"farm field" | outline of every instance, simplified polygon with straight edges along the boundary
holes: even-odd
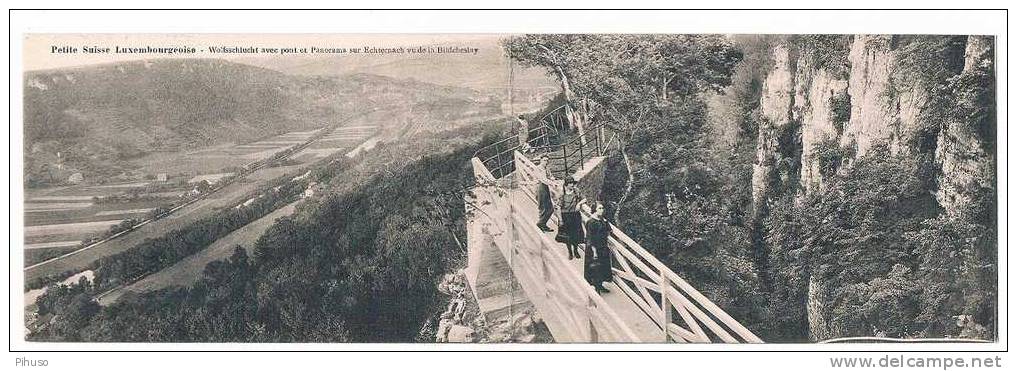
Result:
[[[255,142],[240,144],[224,144],[192,151],[176,153],[155,153],[133,161],[136,165],[140,166],[140,171],[147,174],[167,173],[172,174],[184,174],[192,176],[223,173],[225,169],[240,167],[255,161],[266,159],[274,154],[306,141],[318,132],[318,130],[298,131],[281,134]]]
[[[153,236],[158,236],[174,229],[178,229],[190,223],[213,213],[217,208],[230,207],[245,201],[247,196],[267,181],[286,175],[296,176],[302,174],[307,166],[319,158],[310,159],[283,166],[263,167],[232,183],[220,190],[163,218],[142,226],[137,230],[102,244],[56,260],[29,267],[25,269],[26,283],[39,278],[74,270],[82,270],[97,259],[124,251]],[[239,152],[256,153],[264,149],[255,146],[284,146],[278,150],[283,150],[297,144],[302,143],[315,134],[315,131],[289,133],[246,145]],[[39,238],[30,242],[34,243],[43,243],[69,241],[77,235],[56,234],[45,239]],[[145,205],[131,205],[122,209],[129,210],[145,208]],[[218,148],[215,152],[202,151],[207,155],[224,149]],[[353,147],[360,143],[351,142],[349,146]],[[332,133],[325,137],[338,136]],[[276,144],[283,142],[296,142],[292,144],[285,143]],[[112,219],[116,216],[102,216]],[[292,158],[296,158],[301,154],[295,154]],[[89,202],[82,198],[79,202]],[[219,168],[212,171],[220,172]]]
[[[248,250],[248,254],[253,254],[253,243],[278,219],[294,212],[298,201],[283,207],[241,228],[218,240],[208,247],[174,265],[126,286],[115,289],[99,297],[100,304],[107,305],[115,302],[125,295],[154,291],[176,285],[188,285],[201,278],[205,266],[210,262],[227,258],[232,254],[233,247],[239,245]],[[322,158],[359,147],[364,142],[377,135],[378,130],[377,126],[350,124],[349,126],[341,127],[315,141],[304,150],[292,156],[296,163],[288,166],[265,167],[251,174],[234,185],[243,184],[249,186],[253,185],[250,191],[254,190],[257,184],[283,176],[300,175],[308,165]],[[220,202],[225,198],[214,195],[197,203],[201,205],[189,210],[182,210],[171,215],[166,219],[195,219],[192,213],[243,203],[243,199],[234,199],[224,204]],[[245,196],[249,191],[239,191],[235,192]]]
[[[128,219],[141,219],[157,208],[176,202],[185,189],[181,188],[174,191],[165,190],[159,195],[154,195],[143,200],[123,202],[96,202],[95,197],[104,197],[123,193],[128,190],[143,188],[148,183],[131,183],[94,186],[76,186],[51,189],[31,190],[26,195],[24,218],[24,237],[25,265],[29,265],[70,252],[81,247],[83,240],[106,233],[110,227]]]
[[[296,161],[305,162],[312,162],[322,158],[330,156],[334,154],[351,150],[375,134],[379,130],[377,126],[354,122],[347,126],[339,127],[332,132],[320,138],[305,149],[293,156]]]
[[[213,183],[232,173],[223,170],[267,158],[274,154],[306,141],[316,134],[317,130],[284,133],[251,143],[222,145],[195,151],[171,154],[154,154],[138,160],[143,172],[154,178],[156,174],[173,174],[171,183],[151,180],[95,185],[78,185],[29,190],[25,205],[25,265],[29,266],[72,251],[82,246],[81,241],[108,231],[110,227],[128,219],[143,219],[154,209],[179,202],[181,196],[202,180]],[[98,203],[94,198],[121,195],[127,192],[134,192],[145,196],[143,201]],[[291,169],[280,167],[256,172],[248,179],[255,182],[271,178]],[[208,199],[197,202],[192,209],[181,210],[175,218],[187,217],[191,211],[200,209],[204,206],[223,206],[213,200]],[[253,186],[239,185],[238,192],[253,190]]]
[[[272,212],[265,216],[248,224],[218,240],[205,249],[169,267],[129,285],[115,289],[97,298],[100,305],[106,306],[115,302],[123,296],[132,293],[141,293],[153,291],[173,286],[188,286],[202,277],[205,266],[211,262],[228,258],[233,252],[233,247],[239,245],[246,249],[249,256],[253,256],[253,247],[256,240],[278,219],[292,214],[296,209],[297,201]]]
[[[26,266],[40,262],[66,254],[81,248],[81,244],[80,241],[70,241],[75,243],[73,246],[63,247],[52,247],[48,248],[26,249],[24,251],[24,258]],[[65,241],[57,241],[61,243]]]
[[[76,254],[35,266],[31,266],[25,270],[25,279],[29,282],[35,279],[72,270],[78,270],[83,269],[97,259],[124,251],[153,236],[161,235],[171,230],[180,228],[194,221],[211,214],[216,208],[229,206],[233,203],[241,202],[247,194],[254,191],[264,180],[272,178],[271,174],[284,174],[287,169],[275,168],[266,168],[255,172],[249,177],[233,183],[203,199],[189,205],[166,217],[154,221],[141,227],[135,231],[86,250],[81,250]]]
[[[143,216],[159,205],[174,201],[175,197],[159,201],[140,201],[117,203],[101,203],[85,202],[64,204],[60,203],[33,203],[26,207],[25,222],[26,227],[72,223],[112,220]]]

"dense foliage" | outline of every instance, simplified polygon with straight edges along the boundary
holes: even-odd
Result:
[[[759,100],[745,97],[759,90],[759,81],[732,80],[744,54],[727,38],[715,35],[528,35],[505,43],[511,56],[531,65],[543,66],[578,95],[589,98],[591,120],[605,123],[617,133],[622,144],[619,153],[609,160],[604,195],[611,209],[618,210],[616,222],[650,251],[733,315],[751,324],[759,317],[756,311],[762,304],[758,277],[753,268],[748,227],[743,210],[747,193],[738,172],[746,170],[743,166],[727,167],[722,165],[728,156],[715,150],[715,135],[710,126],[705,95],[719,93],[734,83],[744,91],[742,104],[753,109]],[[759,65],[743,67],[751,71],[764,70]],[[739,119],[748,120],[749,113]]]
[[[287,204],[296,201],[307,186],[307,180],[291,181],[287,176],[271,183],[253,197],[249,204],[224,209],[180,229],[172,231],[163,236],[147,239],[142,243],[126,251],[100,259],[94,264],[96,277],[95,285],[100,289],[107,289],[132,282],[137,279],[170,266],[200,250],[239,228],[250,223]]]
[[[884,99],[891,101],[902,94],[918,92],[929,99],[921,108],[918,125],[903,133],[904,150],[892,151],[887,144],[877,145],[859,158],[850,147],[841,146],[836,139],[821,140],[812,151],[825,184],[818,191],[804,195],[789,189],[771,205],[762,230],[768,252],[766,279],[772,282],[765,329],[775,341],[816,340],[854,336],[994,338],[996,316],[996,272],[995,201],[992,149],[995,140],[993,130],[994,87],[985,63],[963,72],[965,37],[904,36],[873,40],[875,50],[889,50],[895,53],[892,81]],[[943,176],[944,130],[951,126],[977,132],[977,143],[985,148],[963,160],[982,163],[959,193],[973,201],[943,209],[935,196]],[[851,96],[836,93],[830,100],[831,119],[839,134],[850,117]],[[966,172],[967,168],[955,168],[952,172]],[[831,64],[838,70],[843,62]]]
[[[994,149],[994,88],[990,62],[962,72],[965,37],[911,36],[878,38],[853,46],[853,36],[834,35],[713,37],[707,36],[526,35],[505,43],[510,55],[524,63],[544,67],[578,98],[566,98],[577,110],[587,107],[589,121],[604,121],[620,135],[622,147],[608,159],[604,198],[618,211],[616,223],[733,316],[768,341],[804,341],[846,336],[949,337],[992,338],[995,319],[995,175],[990,165],[975,173],[961,191],[972,203],[944,211],[934,196],[941,174],[936,139],[946,125],[974,130],[986,154]],[[753,179],[760,129],[766,123],[759,112],[764,80],[773,68],[770,55],[776,44],[782,44],[791,52],[792,73],[823,69],[836,79],[849,79],[852,46],[891,51],[895,57],[891,86],[881,99],[892,101],[906,90],[923,92],[930,99],[921,107],[920,126],[904,134],[905,151],[890,151],[886,145],[876,147],[860,157],[836,138],[820,139],[812,152],[825,185],[812,194],[799,187],[802,123],[794,121],[782,127],[776,138],[782,151],[775,166],[790,170],[772,172],[781,179]],[[825,103],[838,137],[851,119],[853,98],[845,91],[833,94]],[[753,210],[753,188],[758,181],[774,184],[765,198],[771,201]],[[975,159],[991,165],[992,157]]]

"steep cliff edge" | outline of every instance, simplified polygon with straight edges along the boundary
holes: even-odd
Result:
[[[995,139],[995,113],[991,110],[983,110],[979,107],[986,101],[994,101],[994,67],[993,38],[984,36],[972,36],[967,39],[963,71],[951,81],[960,92],[957,104],[960,114],[946,121],[938,135],[935,154],[936,161],[942,171],[936,192],[937,199],[948,213],[957,213],[965,205],[982,202],[977,198],[984,197],[986,192],[991,194],[991,190],[980,189],[978,179],[994,175],[995,169],[994,143]],[[987,214],[995,210],[981,210]]]
[[[815,57],[816,52],[801,46],[788,43],[782,43],[775,46],[773,52],[773,68],[763,82],[760,106],[763,119],[759,127],[756,162],[753,171],[753,214],[760,217],[765,211],[767,199],[785,190],[801,188],[807,192],[821,186],[823,171],[822,154],[816,150],[819,143],[843,141],[849,146],[854,135],[844,135],[846,115],[854,113],[854,105],[849,113],[839,112],[847,102],[841,102],[845,97],[850,95],[848,82],[836,68],[822,66]],[[856,127],[862,125],[852,125],[853,132],[862,132]],[[869,112],[860,112],[850,116],[860,116]]]
[[[983,220],[994,211],[994,191],[990,181],[995,175],[994,139],[995,130],[994,106],[993,38],[980,36],[960,37],[940,37],[860,35],[791,37],[776,42],[772,49],[773,66],[762,80],[756,156],[752,174],[752,218],[758,221],[766,217],[783,200],[797,200],[822,192],[831,178],[851,167],[852,162],[869,154],[900,156],[929,162],[935,176],[926,192],[933,194],[946,217],[975,214]],[[819,340],[839,336],[838,332],[829,330],[829,286],[839,284],[814,274],[805,276],[805,304],[809,338]],[[872,152],[882,145],[889,151]]]
[[[809,49],[809,45],[790,41],[780,43],[773,48],[774,66],[763,82],[760,104],[764,119],[759,128],[756,162],[753,173],[753,192],[754,210],[759,211],[772,191],[793,188],[796,180],[805,194],[822,188],[823,178],[851,159],[863,156],[877,143],[885,143],[893,154],[911,154],[934,153],[941,171],[936,192],[941,205],[948,210],[965,202],[964,187],[970,186],[972,174],[988,171],[986,158],[994,157],[990,145],[993,121],[984,116],[990,113],[957,115],[938,126],[928,115],[942,112],[943,107],[933,107],[929,98],[931,81],[920,81],[922,77],[910,76],[907,68],[921,68],[920,61],[903,63],[903,59],[916,58],[892,36],[858,35],[850,38],[849,50],[843,56],[833,55],[832,66],[816,62],[816,54],[825,51]],[[993,71],[992,37],[970,36],[965,42],[963,71],[937,83],[958,84],[959,80],[978,78]],[[958,110],[975,109],[964,106],[983,98],[975,93],[961,91],[960,96],[970,101],[955,102]],[[837,147],[844,160],[832,163],[824,145]],[[927,143],[930,136],[936,140],[931,147]]]
[[[929,92],[914,78],[899,76],[897,59],[903,57],[893,47],[893,37],[861,35],[856,37],[838,36],[847,47],[843,50],[818,50],[808,43],[788,41],[776,45],[773,51],[774,67],[765,79],[760,100],[764,121],[760,126],[757,144],[757,160],[753,175],[753,197],[756,210],[766,202],[766,195],[775,186],[783,190],[794,187],[790,182],[797,182],[805,194],[822,188],[824,175],[829,177],[844,162],[865,155],[874,144],[882,142],[888,145],[892,153],[918,153],[921,149],[915,143],[924,128],[922,117]],[[839,152],[841,159],[831,159],[830,149]]]

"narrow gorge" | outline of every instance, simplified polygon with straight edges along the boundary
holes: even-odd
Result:
[[[993,74],[993,38],[980,36],[954,37],[888,36],[789,37],[772,45],[772,67],[763,79],[759,102],[760,116],[752,176],[752,216],[758,228],[767,223],[771,231],[781,220],[770,210],[827,201],[830,183],[864,170],[852,169],[856,160],[878,156],[888,161],[915,162],[916,171],[932,177],[923,180],[906,207],[931,207],[933,211],[913,211],[951,220],[963,219],[990,229],[994,227],[993,188],[995,170],[993,102],[990,79]],[[809,338],[813,341],[858,334],[831,329],[831,317],[840,315],[831,306],[838,276],[819,273],[829,267],[820,265],[805,268],[805,296]],[[771,238],[757,247],[778,255],[792,251],[785,246],[764,246],[785,240]],[[833,236],[834,241],[822,241],[813,234],[803,234],[803,244],[843,243],[842,236]],[[806,216],[802,222],[822,224],[831,220],[810,220]],[[856,230],[860,227],[847,220],[843,228]],[[881,187],[874,185],[858,192],[875,192]],[[862,243],[867,236],[852,236]],[[836,210],[826,216],[831,217],[842,211]],[[901,254],[916,254],[912,249]]]

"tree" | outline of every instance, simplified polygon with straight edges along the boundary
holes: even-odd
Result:
[[[956,326],[958,316],[970,316],[977,325],[991,328],[995,326],[996,254],[994,233],[988,228],[961,217],[942,215],[936,218],[924,221],[918,230],[905,234],[903,243],[915,252],[918,267],[916,280],[923,283],[916,297],[920,311],[914,320],[917,332],[926,337],[961,337],[963,328]]]
[[[635,174],[643,172],[634,168],[629,154],[628,144],[634,141],[652,142],[650,136],[662,133],[658,125],[669,125],[677,111],[692,106],[697,94],[706,91],[717,91],[731,84],[732,72],[741,59],[741,53],[727,37],[715,35],[526,35],[509,39],[504,46],[510,57],[527,65],[544,67],[559,80],[567,105],[575,112],[569,115],[569,121],[581,129],[589,122],[597,118],[619,134],[627,175],[626,190],[619,201],[621,205],[631,192]],[[682,141],[694,141],[700,139],[702,128],[693,126],[687,130],[666,133],[666,138]],[[620,205],[616,209],[615,220],[620,216]]]
[[[923,282],[921,276],[931,278],[922,264],[918,264],[922,243],[938,244],[935,239],[928,241],[929,233],[944,235],[927,230],[924,221],[941,213],[936,200],[928,191],[932,177],[928,160],[900,154],[891,155],[887,145],[882,142],[830,179],[825,189],[796,201],[786,199],[779,201],[791,207],[775,208],[765,222],[767,241],[773,248],[770,259],[777,298],[772,304],[774,313],[785,311],[797,317],[784,317],[784,327],[800,329],[814,340],[853,336],[911,337],[919,335],[921,329],[915,321],[919,306],[919,293],[942,279]],[[942,244],[959,243],[956,239],[944,236],[951,241]],[[785,331],[793,339],[796,331]]]
[[[546,67],[559,81],[566,101],[566,114],[570,125],[577,128],[582,136],[590,118],[590,103],[589,96],[598,77],[597,70],[609,56],[609,48],[601,43],[609,37],[598,35],[541,34],[510,38],[504,42],[503,46],[510,57],[528,66]]]
[[[730,216],[736,204],[724,196],[725,184],[732,183],[711,148],[704,93],[718,93],[732,83],[732,75],[743,55],[730,38],[717,35],[527,35],[506,41],[505,47],[510,57],[527,65],[545,67],[561,83],[567,106],[581,107],[585,122],[595,121],[607,126],[619,139],[621,160],[608,162],[624,164],[624,169],[608,168],[607,178],[625,177],[623,182],[608,182],[606,192],[615,197],[614,220],[671,268],[695,282],[709,297],[740,318],[754,321],[754,309],[763,306],[757,299],[758,279],[752,267],[746,229]]]

